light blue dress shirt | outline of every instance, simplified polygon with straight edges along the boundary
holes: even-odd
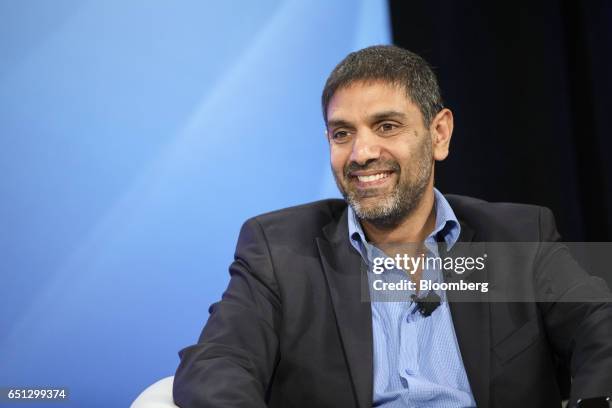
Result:
[[[413,407],[434,407],[438,408],[455,407],[475,407],[476,403],[470,388],[457,341],[445,292],[436,292],[441,298],[441,303],[428,318],[415,311],[416,304],[410,301],[377,301],[375,294],[371,293],[373,340],[373,406],[388,408]],[[437,236],[443,237],[448,251],[457,242],[460,232],[460,225],[450,205],[438,190],[434,188],[436,216],[435,228],[425,241],[429,256],[437,256]],[[355,213],[349,205],[348,223],[350,241],[368,265],[372,265],[374,257],[386,256],[381,250],[368,243]],[[423,271],[423,279],[442,281],[442,273],[438,271]],[[387,279],[393,279],[393,274],[406,278],[404,270],[384,271]],[[383,276],[368,274],[370,279],[377,279]]]

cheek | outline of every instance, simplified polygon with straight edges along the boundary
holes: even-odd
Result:
[[[406,144],[405,145],[396,147],[393,156],[395,160],[399,163],[401,167],[412,167],[418,162],[423,160],[425,154],[427,154],[426,150],[423,145],[414,144],[410,145]]]
[[[332,146],[330,150],[330,162],[333,169],[337,173],[342,173],[345,165],[347,162],[348,156],[343,149],[337,147],[339,146]]]

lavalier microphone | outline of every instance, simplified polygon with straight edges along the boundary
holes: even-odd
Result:
[[[418,297],[414,294],[411,295],[411,300],[415,303],[415,307],[412,312],[413,313],[418,312],[425,317],[430,316],[437,307],[440,306],[440,302],[441,298],[435,291],[431,291],[423,298]]]

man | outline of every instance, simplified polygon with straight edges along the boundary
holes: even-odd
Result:
[[[244,223],[230,270],[231,280],[222,300],[211,307],[211,314],[198,343],[183,350],[174,385],[174,400],[182,407],[559,407],[563,392],[563,366],[571,371],[571,399],[612,394],[612,306],[605,302],[569,302],[569,296],[597,296],[609,301],[610,294],[575,265],[563,247],[542,245],[523,251],[507,280],[499,261],[465,276],[466,281],[488,280],[503,293],[505,283],[521,287],[520,293],[541,301],[491,302],[475,297],[466,302],[450,291],[409,289],[410,297],[402,301],[374,300],[372,265],[399,252],[393,246],[415,243],[431,257],[462,246],[478,242],[552,242],[559,239],[550,210],[539,207],[513,204],[495,204],[460,196],[444,196],[434,188],[434,163],[447,157],[453,129],[453,113],[443,106],[435,76],[426,62],[414,53],[392,46],[375,46],[350,54],[330,73],[322,97],[332,171],[345,200],[325,200],[258,216]],[[419,266],[406,275],[415,283],[428,273],[438,283],[457,279]],[[431,295],[442,302],[423,302]],[[405,272],[395,267],[388,275]]]

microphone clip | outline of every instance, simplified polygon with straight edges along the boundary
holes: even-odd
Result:
[[[419,312],[422,316],[426,317],[430,316],[437,307],[440,306],[440,302],[441,298],[435,291],[431,291],[423,298],[418,298],[415,294],[411,295],[411,300],[415,303],[415,307],[412,312],[413,313]]]

